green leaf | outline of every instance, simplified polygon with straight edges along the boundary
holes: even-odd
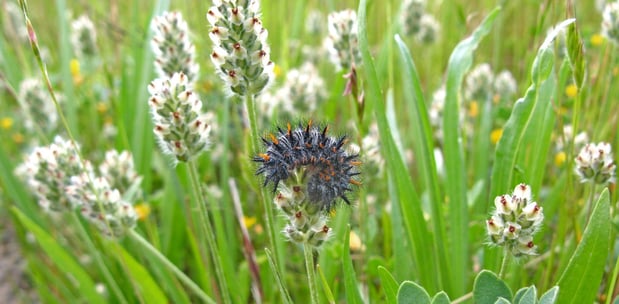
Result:
[[[28,231],[32,232],[41,247],[49,257],[64,273],[69,280],[74,283],[76,288],[82,296],[84,301],[90,303],[106,303],[101,294],[97,293],[94,282],[88,274],[60,244],[50,235],[46,231],[36,224],[18,209],[14,207],[11,210]]]
[[[429,295],[425,289],[417,284],[411,281],[404,281],[400,286],[398,291],[397,302],[399,304],[430,304],[431,299]]]
[[[506,283],[497,277],[493,272],[486,270],[482,270],[478,275],[475,280],[474,285],[473,295],[474,303],[481,304],[488,304],[495,303],[499,297],[509,300],[513,299],[512,298],[512,293]]]
[[[494,303],[495,304],[513,304],[510,301],[504,298],[501,297],[497,299]]]
[[[135,289],[134,292],[141,297],[147,303],[159,303],[163,304],[169,302],[163,291],[159,287],[159,286],[147,270],[122,247],[116,243],[112,242],[108,243],[108,245],[112,246],[118,255],[117,257],[119,261],[124,267],[124,268],[133,279],[132,281]]]
[[[432,300],[432,304],[450,304],[451,302],[448,295],[443,291],[437,293]]]
[[[561,290],[558,299],[558,303],[590,303],[594,301],[596,293],[600,285],[604,271],[604,266],[610,251],[610,237],[611,225],[610,216],[609,193],[608,189],[604,189],[595,205],[582,239],[571,258],[558,283]]]
[[[514,297],[514,301],[513,299],[514,304],[535,304],[537,300],[537,294],[535,286],[533,286],[526,288],[526,287],[519,290]]]
[[[444,154],[446,174],[446,195],[449,200],[449,210],[450,234],[449,238],[451,245],[448,251],[463,253],[468,251],[468,214],[466,174],[459,118],[460,113],[458,97],[464,76],[472,64],[474,52],[483,38],[489,33],[495,19],[499,13],[501,8],[496,8],[485,18],[471,36],[461,41],[455,48],[450,57],[447,70],[446,95],[443,120],[444,140]],[[456,254],[451,256],[451,268],[453,272],[452,283],[455,284],[453,292],[458,295],[463,294],[467,283],[468,258],[466,254]]]
[[[343,264],[344,281],[346,297],[348,303],[352,303],[359,304],[364,303],[359,292],[358,285],[355,272],[350,254],[349,241],[350,243],[350,226],[348,226],[344,241],[343,252],[343,259],[342,266]]]
[[[288,304],[292,303],[292,298],[291,300],[290,295],[287,290],[281,275],[279,272],[277,267],[275,263],[275,258],[274,260],[273,255],[271,252],[268,248],[264,248],[264,252],[266,252],[267,256],[268,261],[269,259],[269,266],[275,277],[275,281],[277,282],[277,287],[279,287],[279,290],[282,297],[282,302],[284,302],[284,304]]]
[[[385,268],[379,265],[378,271],[382,285],[383,292],[385,295],[388,303],[396,303],[398,295],[398,285],[396,281],[390,272]]]
[[[323,288],[325,297],[326,297],[328,302],[331,303],[336,303],[333,294],[326,278],[323,271],[319,264],[316,265],[316,270],[319,275]],[[291,303],[291,301],[289,302],[285,302],[287,303]]]
[[[367,35],[367,0],[362,0],[359,6],[358,19],[359,46],[362,54],[366,83],[366,102],[373,106],[381,140],[381,151],[386,160],[386,165],[389,176],[393,179],[395,186],[391,200],[399,204],[403,216],[407,240],[411,247],[416,265],[415,274],[429,290],[436,290],[439,284],[436,275],[436,263],[432,251],[427,249],[433,247],[433,240],[424,218],[419,198],[413,185],[411,177],[396,144],[387,119],[385,105],[369,46]]]
[[[549,60],[554,61],[548,54],[552,55],[551,41],[557,33],[554,31],[549,34],[544,42],[540,47],[534,61],[531,74],[533,83],[529,87],[524,97],[517,100],[514,106],[511,114],[507,122],[504,126],[502,135],[496,146],[495,153],[495,160],[491,176],[492,184],[491,182],[490,197],[495,197],[509,191],[514,186],[512,180],[516,164],[518,153],[523,147],[522,143],[527,129],[530,125],[532,118],[532,114],[538,102],[552,102],[548,99],[541,99],[542,95],[546,95],[551,88],[542,88],[546,79],[552,74],[546,72],[546,66]],[[498,268],[499,260],[498,253],[490,249],[486,249],[485,254],[484,264],[486,268],[494,269]],[[562,23],[558,28],[566,26],[572,21],[568,20]],[[540,149],[544,149],[540,145]]]
[[[542,295],[539,301],[539,304],[553,304],[557,301],[559,290],[559,286],[554,286],[554,287],[550,289],[545,293]]]
[[[577,24],[574,22],[569,25],[567,33],[567,50],[568,58],[572,67],[573,72],[575,81],[579,91],[581,90],[585,76],[586,72],[586,66],[584,58],[584,51],[583,42],[579,32],[577,28]]]
[[[418,73],[414,62],[408,48],[398,34],[395,38],[399,51],[402,68],[403,89],[409,111],[409,115],[414,124],[411,135],[415,138],[414,142],[415,155],[418,160],[420,175],[422,181],[425,185],[430,196],[430,201],[436,203],[430,204],[432,215],[433,231],[436,235],[433,244],[433,250],[438,258],[439,262],[439,269],[436,273],[444,288],[448,290],[451,282],[457,282],[465,277],[464,272],[459,272],[453,276],[450,275],[452,268],[448,264],[445,226],[443,223],[443,203],[444,199],[439,187],[440,182],[437,173],[436,163],[434,155],[433,135]]]

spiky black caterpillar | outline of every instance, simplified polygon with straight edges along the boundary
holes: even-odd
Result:
[[[301,178],[307,185],[307,195],[310,202],[319,204],[322,210],[330,210],[338,197],[350,204],[346,193],[352,191],[351,184],[357,186],[361,184],[355,177],[360,174],[357,168],[360,163],[358,159],[358,154],[350,154],[342,148],[347,143],[346,136],[337,137],[327,136],[328,126],[321,129],[312,125],[310,120],[305,127],[301,124],[293,130],[288,122],[286,131],[279,127],[277,136],[269,133],[269,138],[262,138],[263,142],[266,147],[266,152],[258,155],[253,160],[262,164],[257,170],[256,175],[265,174],[264,186],[273,183],[273,193],[277,190],[280,181],[286,181],[296,170],[301,174]]]

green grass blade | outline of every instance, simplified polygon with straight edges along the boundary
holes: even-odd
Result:
[[[12,211],[22,225],[29,231],[33,233],[41,247],[49,257],[59,268],[63,270],[68,279],[72,281],[84,301],[90,303],[106,303],[102,295],[96,292],[95,284],[91,278],[78,262],[50,235],[46,231],[31,220],[17,208],[11,208]]]
[[[349,246],[350,242],[350,226],[348,226],[343,245],[343,261],[342,261],[344,280],[345,290],[347,303],[351,303],[358,304],[364,303],[358,288],[358,283],[352,260],[350,254],[350,250]]]
[[[605,264],[609,254],[611,225],[609,195],[608,189],[604,189],[601,194],[596,204],[584,233],[581,241],[571,258],[558,283],[561,290],[558,299],[558,303],[589,303],[593,302],[603,277]]]
[[[450,57],[447,70],[445,107],[443,120],[444,140],[444,152],[446,180],[446,195],[449,201],[449,219],[450,223],[449,238],[451,245],[450,251],[461,253],[468,252],[468,215],[467,192],[465,165],[459,119],[460,111],[458,97],[463,78],[472,64],[473,54],[483,38],[489,33],[495,19],[501,10],[497,7],[485,18],[471,36],[461,41],[455,48]],[[456,254],[451,257],[452,284],[454,284],[452,293],[455,297],[464,294],[468,282],[466,272],[468,268],[468,258],[466,254]]]
[[[164,304],[169,302],[167,298],[157,283],[145,268],[136,260],[122,247],[116,243],[110,243],[110,244],[116,252],[120,263],[121,263],[126,267],[124,268],[133,279],[135,291],[137,293],[143,298],[146,303],[159,303]]]
[[[359,44],[362,55],[367,86],[366,91],[366,102],[374,105],[375,113],[381,141],[381,150],[386,159],[387,169],[393,179],[397,193],[396,197],[391,197],[392,201],[399,203],[403,216],[408,240],[411,245],[415,259],[417,277],[420,278],[420,282],[430,290],[435,291],[438,287],[434,256],[428,248],[432,247],[433,240],[423,217],[419,198],[414,189],[410,175],[395,142],[387,120],[385,105],[372,57],[369,48],[366,19],[368,0],[363,0],[360,4],[358,13],[359,19],[358,29],[359,37]]]
[[[67,19],[69,10],[67,6],[66,0],[57,0],[56,4],[58,23],[60,64],[60,72],[62,87],[62,92],[67,102],[63,103],[62,107],[66,115],[66,119],[69,129],[73,135],[79,138],[80,131],[78,127],[77,116],[77,110],[79,102],[76,99],[73,80],[70,69],[70,62],[72,58],[72,45],[70,42],[70,36],[69,25]]]
[[[416,67],[408,48],[399,35],[395,35],[395,40],[399,50],[402,67],[403,88],[405,95],[410,117],[414,123],[413,130],[415,155],[418,160],[420,174],[430,196],[433,230],[435,236],[434,249],[439,261],[437,275],[442,283],[445,290],[450,290],[449,285],[456,280],[466,277],[464,273],[459,273],[453,277],[449,274],[451,269],[448,265],[446,251],[446,236],[445,226],[443,222],[443,196],[440,190],[434,153],[433,137],[422,89]]]
[[[382,285],[383,293],[386,297],[387,303],[396,303],[398,294],[398,289],[399,287],[396,281],[390,272],[385,268],[379,265],[378,271]]]
[[[322,269],[318,263],[316,266],[316,270],[319,275],[322,286],[324,291],[324,295],[329,303],[333,304],[336,303],[332,292],[331,289]]]
[[[268,262],[272,272],[274,275],[279,289],[281,294],[282,300],[283,303],[288,304],[293,303],[291,299],[288,291],[286,288],[280,273],[279,272],[279,271],[272,253],[268,248],[265,248],[265,252],[267,256]]]
[[[397,303],[400,304],[430,304],[431,300],[429,295],[425,289],[417,284],[411,281],[404,281],[400,286],[398,290]]]

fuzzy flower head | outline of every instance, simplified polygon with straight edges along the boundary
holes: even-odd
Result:
[[[327,240],[330,234],[330,228],[326,225],[328,218],[328,214],[334,207],[337,199],[341,198],[345,202],[350,203],[347,194],[351,191],[353,186],[361,184],[355,177],[359,174],[357,167],[360,163],[357,159],[357,154],[349,154],[344,148],[346,141],[345,137],[336,138],[327,135],[328,128],[320,128],[313,126],[310,120],[306,126],[300,125],[294,129],[288,124],[286,130],[279,128],[277,135],[271,134],[263,140],[267,151],[255,157],[253,161],[261,163],[255,174],[263,174],[265,178],[264,185],[273,184],[273,191],[277,193],[273,202],[287,216],[289,223],[283,231],[287,238],[298,243],[306,243],[318,247]]]
[[[324,17],[321,11],[317,10],[311,10],[307,16],[305,22],[305,30],[308,34],[313,35],[319,35],[323,34],[324,28]]]
[[[66,188],[66,192],[69,199],[73,204],[80,207],[80,213],[103,233],[108,236],[115,237],[122,237],[126,232],[134,227],[137,221],[137,215],[132,205],[123,199],[118,189],[113,189],[105,178],[95,176],[84,172],[83,174],[72,176],[69,184]]]
[[[95,27],[93,23],[90,18],[86,15],[82,15],[77,19],[72,22],[71,27],[71,43],[77,57],[81,59],[91,58],[97,55],[96,32]]]
[[[498,74],[494,80],[493,86],[495,98],[506,100],[511,98],[515,94],[517,90],[517,84],[511,72],[507,70],[503,70]]]
[[[603,12],[602,29],[602,34],[611,41],[615,44],[619,44],[619,2],[615,1],[606,4]]]
[[[360,66],[361,62],[361,56],[358,44],[357,21],[356,13],[352,10],[342,10],[344,11],[334,12],[328,15],[328,30],[329,34],[325,41],[325,46],[329,53],[331,62],[335,65],[338,71],[344,70],[348,71],[354,66]]]
[[[149,102],[154,126],[154,131],[163,153],[174,156],[178,161],[189,161],[206,149],[211,128],[206,122],[205,115],[201,112],[202,103],[197,95],[191,89],[188,84],[188,78],[182,73],[176,73],[170,78],[158,78],[149,84],[148,89],[151,95]]]
[[[603,142],[597,144],[593,143],[589,143],[582,148],[579,154],[575,159],[576,164],[575,173],[581,178],[581,182],[592,182],[598,184],[604,185],[608,183],[614,183],[616,179],[616,165],[612,158],[611,144]]]
[[[215,0],[206,15],[211,27],[209,35],[213,43],[214,48],[211,54],[211,59],[218,74],[230,92],[239,96],[258,95],[267,87],[273,78],[273,71],[274,65],[270,58],[270,49],[267,43],[268,31],[263,27],[259,10],[260,6],[258,0]]]
[[[493,86],[494,74],[490,65],[486,63],[476,66],[467,76],[465,82],[465,87],[464,94],[465,98],[469,101],[477,101],[479,102],[487,100],[492,97],[493,93]]]
[[[421,29],[422,17],[425,13],[426,1],[424,0],[405,0],[402,5],[400,16],[400,23],[402,27],[403,34],[408,36],[417,34]]]
[[[415,35],[417,39],[424,44],[431,44],[438,40],[438,37],[440,33],[440,28],[441,30],[440,24],[436,18],[428,14],[424,14],[421,18],[419,25],[419,30]]]
[[[505,246],[507,250],[517,257],[525,255],[534,255],[536,247],[532,240],[533,235],[539,230],[544,217],[542,207],[532,200],[531,187],[525,184],[518,184],[511,195],[507,194],[496,197],[494,203],[495,209],[490,219],[486,220],[486,225],[487,233],[492,243],[499,246]]]
[[[134,163],[131,153],[128,151],[119,152],[115,150],[110,150],[105,153],[105,158],[98,168],[102,177],[108,181],[111,187],[119,190],[120,192],[125,193],[140,177],[135,170]]]
[[[190,34],[187,23],[183,18],[181,12],[165,12],[163,15],[156,17],[152,24],[152,29],[154,33],[151,43],[151,47],[155,56],[155,65],[156,71],[159,77],[170,77],[177,72],[183,72],[187,77],[190,84],[194,84],[198,76],[199,66],[195,61],[195,48],[189,38]]]
[[[41,207],[46,211],[59,212],[68,211],[76,207],[75,202],[69,200],[66,194],[66,188],[70,183],[71,176],[93,171],[91,167],[87,162],[85,167],[80,161],[77,153],[78,148],[69,141],[57,136],[51,145],[35,148],[27,157],[24,163],[16,169],[16,175],[22,178],[30,188],[36,197]]]
[[[292,69],[287,73],[285,83],[272,95],[268,95],[261,96],[262,103],[268,103],[271,110],[277,109],[285,113],[289,119],[300,113],[304,113],[309,116],[316,110],[319,104],[326,99],[327,95],[326,89],[324,81],[320,76],[316,67],[311,62],[307,62],[298,69]]]
[[[20,85],[18,98],[23,105],[25,117],[24,122],[26,129],[34,133],[37,127],[46,132],[55,130],[57,128],[58,120],[58,114],[49,94],[42,82],[38,79],[30,78],[22,81]]]

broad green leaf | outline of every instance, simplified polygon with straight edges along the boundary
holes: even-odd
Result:
[[[535,304],[537,301],[537,294],[535,286],[533,286],[526,288],[526,287],[519,290],[514,297],[513,303],[516,304]]]
[[[415,138],[414,142],[415,155],[418,160],[420,177],[430,196],[431,206],[433,229],[434,234],[436,235],[433,250],[438,258],[439,264],[439,270],[435,273],[443,284],[444,289],[449,290],[450,283],[458,281],[465,277],[465,273],[457,273],[452,277],[450,274],[452,268],[448,266],[446,251],[446,245],[447,241],[445,227],[443,223],[444,214],[442,213],[444,199],[439,187],[439,182],[434,154],[433,135],[430,124],[422,89],[416,67],[409,50],[404,42],[399,35],[395,35],[395,40],[399,50],[400,58],[402,65],[401,69],[402,73],[404,95],[408,106],[410,118],[413,122],[412,132],[411,136]],[[461,244],[466,248],[467,244]]]
[[[604,189],[595,205],[582,239],[571,258],[558,283],[561,290],[558,299],[558,303],[591,303],[594,299],[601,282],[604,272],[604,268],[610,249],[610,237],[611,225],[610,216],[609,193],[608,189]]]
[[[393,277],[391,273],[385,268],[379,265],[378,270],[381,281],[381,286],[383,290],[383,293],[386,297],[387,303],[396,303],[398,294],[398,289],[399,287],[396,281]]]
[[[28,231],[32,232],[41,247],[49,257],[59,268],[63,270],[66,277],[75,284],[75,287],[83,298],[81,300],[91,303],[106,303],[101,294],[97,293],[94,282],[86,272],[62,246],[49,234],[30,219],[18,209],[13,207],[11,210]]]
[[[488,15],[469,37],[461,41],[455,48],[450,57],[447,70],[446,93],[443,118],[445,171],[446,175],[446,195],[449,201],[449,216],[450,228],[449,232],[450,252],[468,252],[468,212],[466,174],[459,118],[460,112],[459,92],[465,74],[472,64],[474,52],[483,38],[489,33],[495,19],[501,10],[497,7]],[[466,269],[469,269],[467,254],[453,254],[450,259],[453,275],[450,279],[454,285],[453,294],[460,295],[464,293],[467,282]]]
[[[450,304],[451,302],[448,295],[443,291],[441,291],[434,296],[432,300],[432,304]]]
[[[406,237],[411,246],[416,266],[416,273],[422,283],[430,290],[435,291],[439,284],[436,277],[436,264],[433,253],[427,248],[432,248],[433,240],[423,216],[419,198],[414,188],[411,177],[394,140],[387,118],[384,100],[370,51],[367,35],[367,0],[362,0],[359,6],[358,19],[359,46],[362,54],[366,83],[366,102],[373,105],[381,141],[381,151],[386,159],[386,165],[388,173],[395,183],[395,198],[392,194],[391,201],[399,203],[402,213],[407,233]]]
[[[510,301],[504,298],[501,297],[497,299],[494,303],[495,304],[513,304]]]
[[[498,298],[503,298],[508,300],[512,300],[512,293],[508,286],[492,272],[487,270],[482,270],[475,279],[473,293],[474,302],[478,304],[491,304],[496,302]]]
[[[397,302],[399,304],[430,304],[431,300],[429,295],[425,289],[417,284],[411,281],[404,281],[400,286],[398,291]]]
[[[554,287],[550,289],[545,293],[542,295],[539,301],[539,304],[553,304],[557,301],[559,290],[559,286],[554,286]]]
[[[349,241],[350,243],[350,226],[348,226],[344,241],[343,252],[343,259],[342,263],[343,269],[344,281],[346,297],[348,303],[352,303],[359,304],[363,303],[358,287],[358,283],[352,260],[350,254]]]
[[[112,246],[118,255],[117,257],[120,263],[125,266],[124,268],[133,279],[132,281],[134,285],[133,288],[135,288],[134,292],[142,297],[146,303],[159,303],[163,304],[169,302],[163,291],[159,287],[157,283],[143,265],[132,257],[125,249],[116,243],[110,241],[109,245]]]

